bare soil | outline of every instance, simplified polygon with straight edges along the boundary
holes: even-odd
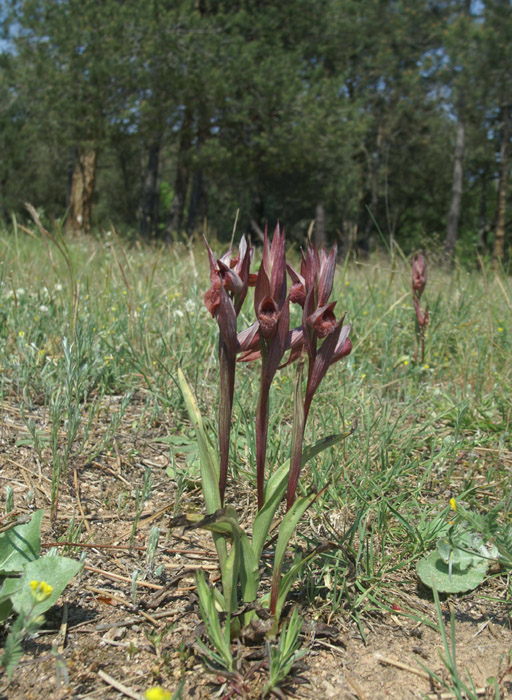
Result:
[[[219,576],[211,540],[196,531],[169,530],[169,521],[178,511],[201,510],[200,492],[191,485],[180,495],[165,470],[169,463],[168,447],[153,440],[169,433],[170,425],[155,425],[134,435],[129,427],[136,418],[137,406],[134,402],[119,431],[114,450],[90,462],[78,458],[62,480],[57,515],[50,523],[51,493],[51,469],[49,457],[40,465],[33,449],[15,445],[25,430],[18,409],[5,404],[0,436],[0,492],[3,498],[7,484],[14,489],[16,511],[22,514],[45,508],[42,539],[45,550],[66,536],[71,518],[82,525],[81,541],[87,544],[62,553],[76,557],[87,551],[84,571],[67,588],[58,605],[47,614],[45,625],[36,638],[25,642],[25,655],[12,680],[0,675],[0,699],[103,698],[135,697],[157,683],[173,691],[182,683],[182,698],[231,697],[259,698],[267,677],[265,648],[262,643],[239,645],[244,680],[227,679],[205,667],[195,641],[201,629],[193,576],[197,568],[205,570],[213,581]],[[361,618],[366,640],[346,609],[333,616],[320,599],[313,607],[296,590],[294,599],[304,619],[304,644],[310,650],[294,671],[282,692],[301,698],[379,699],[390,698],[453,697],[430,680],[421,663],[445,679],[450,678],[439,656],[443,651],[440,634],[419,619],[436,622],[435,605],[429,592],[420,588],[413,570],[407,579],[393,581],[393,614],[367,613]],[[500,680],[500,698],[512,697],[510,608],[504,603],[508,582],[502,577],[491,580],[473,594],[443,600],[443,611],[447,625],[452,609],[456,616],[457,665],[462,679],[467,681],[465,669],[470,673],[479,697],[496,697],[485,686],[490,675]],[[134,527],[134,491],[142,488],[144,470],[150,466],[154,485],[141,517]],[[154,564],[164,566],[163,575],[155,578],[146,562],[147,537],[155,524],[162,532]],[[131,585],[134,570],[140,571],[136,586]],[[0,629],[0,643],[7,631]],[[248,495],[238,494],[238,503]]]

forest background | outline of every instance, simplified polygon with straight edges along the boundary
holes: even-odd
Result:
[[[121,232],[147,240],[168,240],[206,227],[220,237],[230,238],[237,209],[240,229],[260,235],[266,221],[285,223],[289,239],[302,240],[313,219],[318,243],[337,240],[343,252],[368,252],[379,240],[396,241],[407,253],[421,246],[442,246],[450,259],[456,254],[473,260],[476,251],[505,262],[511,243],[511,218],[506,205],[510,179],[510,127],[512,96],[512,5],[510,0],[286,0],[102,0],[0,0],[2,35],[0,51],[0,218],[28,217],[23,202],[31,202],[45,220],[61,220],[70,232],[102,231],[113,225]]]

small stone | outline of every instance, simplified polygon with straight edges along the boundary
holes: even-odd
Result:
[[[125,636],[127,631],[126,627],[113,627],[106,632],[103,636],[103,638],[112,641],[117,641],[122,640]]]

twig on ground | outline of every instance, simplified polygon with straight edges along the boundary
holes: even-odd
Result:
[[[378,653],[374,656],[379,662],[385,665],[389,665],[411,673],[420,677],[426,680],[430,680],[430,675],[425,672],[398,661],[382,655]]]
[[[129,688],[106,673],[100,670],[97,675],[105,682],[123,694],[135,700],[142,700],[143,696],[139,693]]]
[[[121,575],[112,573],[88,565],[84,566],[84,570],[99,574],[107,578],[118,581],[126,582],[131,584],[133,579]],[[163,586],[144,581],[137,580],[135,585],[139,586],[149,588],[153,590],[161,590],[165,587]]]
[[[140,617],[134,617],[112,623],[107,623],[99,625],[93,630],[94,632],[101,631],[105,631],[113,628],[120,627],[128,627],[132,625],[140,623]],[[175,610],[170,610],[154,614],[153,617],[155,620],[159,620],[163,618],[174,616],[181,617],[181,613]],[[82,630],[88,632],[91,630]]]
[[[357,681],[345,672],[345,678],[356,694],[359,700],[368,700],[367,696]]]

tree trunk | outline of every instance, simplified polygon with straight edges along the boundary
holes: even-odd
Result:
[[[480,202],[478,226],[478,236],[477,249],[480,256],[484,256],[487,251],[487,238],[489,230],[489,226],[487,220],[487,194],[488,176],[487,169],[484,169],[480,177],[481,184],[480,193]]]
[[[377,213],[377,208],[379,200],[379,179],[381,155],[384,133],[382,122],[379,122],[377,132],[376,145],[375,150],[371,157],[370,172],[370,201],[367,207],[369,211],[366,211],[366,222],[360,238],[358,242],[358,252],[362,253],[362,257],[367,257],[370,252],[372,231],[374,227],[374,218]]]
[[[504,105],[501,110],[503,127],[502,134],[502,140],[500,152],[500,162],[498,192],[497,209],[497,219],[494,243],[493,256],[494,261],[502,261],[504,257],[505,247],[505,226],[507,185],[509,166],[510,142],[510,105]]]
[[[174,194],[174,198],[169,212],[166,229],[166,237],[168,240],[171,233],[180,233],[182,229],[185,206],[190,177],[189,164],[188,162],[192,143],[191,133],[192,119],[191,109],[187,108],[185,112],[180,138],[175,181]]]
[[[444,253],[450,260],[453,256],[458,235],[458,231],[461,211],[463,184],[463,164],[465,137],[465,128],[460,109],[459,111],[456,132],[455,154],[453,174],[452,191],[452,197],[448,216],[447,229],[444,247]]]
[[[3,178],[0,184],[1,197],[2,201],[2,215],[6,226],[9,220],[9,216],[7,206],[7,178]]]
[[[323,202],[319,202],[316,206],[315,215],[314,240],[318,248],[325,247],[327,242],[326,233],[326,217],[325,206]]]
[[[161,144],[161,139],[158,135],[154,140],[149,149],[146,173],[142,187],[139,220],[139,231],[141,236],[146,239],[158,235],[159,203],[159,189],[158,185],[159,171],[159,164]]]
[[[69,199],[69,210],[65,226],[66,230],[72,232],[89,232],[91,227],[92,205],[95,183],[98,152],[95,148],[89,145],[81,145],[76,148],[76,157],[70,184]]]
[[[355,243],[357,239],[358,224],[349,218],[344,218],[342,222],[342,230],[337,231],[338,235],[341,240],[341,246],[340,255],[343,260],[348,256],[354,252]]]
[[[186,230],[189,235],[194,231],[198,219],[205,218],[207,214],[207,190],[206,183],[200,161],[200,156],[202,148],[210,136],[210,120],[204,106],[199,105],[199,111],[197,133],[197,152],[199,161],[193,174],[187,223]]]
[[[194,172],[190,197],[189,210],[186,230],[189,235],[193,232],[198,218],[202,215],[206,215],[206,194],[204,184],[204,177],[201,169]]]

